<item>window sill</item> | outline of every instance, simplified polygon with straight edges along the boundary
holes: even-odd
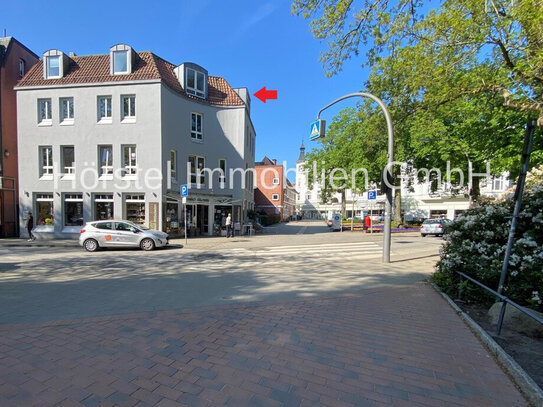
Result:
[[[105,118],[98,120],[97,124],[101,125],[106,124],[112,124],[112,119],[110,118]]]
[[[113,175],[101,175],[98,179],[99,181],[112,180],[113,180]]]
[[[137,180],[137,175],[126,175],[122,176],[122,179],[125,180]]]
[[[72,119],[67,119],[60,122],[60,126],[73,126],[74,124],[74,120]]]
[[[132,124],[136,123],[136,118],[134,117],[126,117],[121,120],[122,125],[123,124]]]
[[[39,128],[40,127],[48,127],[52,126],[52,120],[45,120],[38,123]]]
[[[48,225],[40,225],[36,226],[33,230],[33,232],[49,232],[53,230],[54,228],[54,224],[50,224]]]
[[[42,175],[40,178],[40,180],[47,181],[52,181],[54,179],[53,175]]]
[[[64,226],[61,231],[61,233],[80,233],[80,232],[83,227],[83,225],[79,226]]]
[[[203,139],[196,139],[191,137],[191,141],[195,143],[201,144],[203,143]]]
[[[71,180],[75,180],[75,174],[63,174],[61,178],[62,181]]]

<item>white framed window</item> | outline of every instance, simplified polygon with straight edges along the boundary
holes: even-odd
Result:
[[[112,119],[112,101],[111,96],[98,96],[98,121],[102,123],[111,123]]]
[[[127,194],[124,196],[125,206],[125,216],[126,220],[130,221],[137,224],[143,225],[145,222],[146,213],[145,206],[145,194]]]
[[[100,145],[98,148],[99,173],[101,177],[108,176],[112,176],[113,172],[113,164],[112,145]]]
[[[114,74],[124,74],[129,73],[128,68],[128,51],[113,51],[113,70]]]
[[[38,125],[52,125],[52,112],[51,99],[49,98],[47,99],[38,99]]]
[[[137,171],[137,154],[135,145],[125,145],[121,147],[123,152],[122,160],[123,166],[124,176],[135,176]]]
[[[121,98],[122,113],[121,120],[124,122],[134,122],[136,118],[136,104],[135,99],[136,99],[135,95],[122,95]]]
[[[274,185],[279,185],[280,183],[280,182],[279,178],[275,177],[277,178],[273,178],[272,183]]]
[[[53,174],[53,153],[52,146],[39,146],[40,166],[40,178],[48,178],[48,177],[52,178]]]
[[[279,194],[272,194],[272,200],[274,201],[278,201],[279,199]]]
[[[75,151],[74,146],[61,146],[61,157],[62,173],[65,175],[75,175]]]
[[[39,193],[34,197],[36,197],[35,202],[37,225],[40,226],[53,226],[54,222],[54,199],[53,194],[47,193]]]
[[[219,159],[219,168],[221,171],[220,175],[219,176],[219,182],[224,188],[224,186],[226,182],[226,159]]]
[[[173,182],[177,183],[177,154],[176,150],[171,150],[170,153],[170,177],[172,181]]]
[[[84,222],[83,221],[83,195],[77,193],[75,194],[65,194],[63,198],[64,214],[64,226],[82,226]]]
[[[206,75],[202,72],[190,68],[186,68],[186,75],[185,88],[186,92],[190,94],[201,98],[205,98],[206,82]]]
[[[24,59],[20,59],[19,62],[19,77],[23,77],[25,75],[26,71],[26,64]]]
[[[203,139],[203,115],[200,113],[192,112],[191,115],[191,139],[193,140],[202,141]]]
[[[113,194],[98,194],[94,196],[94,220],[103,220],[114,219],[114,203]]]
[[[492,190],[495,191],[500,191],[504,190],[504,184],[505,186],[504,178],[502,177],[494,177],[492,181]]]
[[[203,156],[189,155],[188,160],[190,164],[190,180],[191,184],[198,184],[202,185],[205,184],[205,172],[202,171],[205,167],[205,159]],[[198,176],[199,173],[199,178]]]
[[[74,101],[72,97],[66,98],[60,98],[60,124],[62,125],[73,124],[74,120]]]
[[[61,62],[61,57],[57,55],[58,56],[48,56],[44,59],[46,59],[46,72],[47,78],[60,78],[61,76],[60,64]]]

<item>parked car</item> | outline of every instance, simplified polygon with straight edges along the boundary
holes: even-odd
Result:
[[[169,242],[169,235],[160,231],[146,229],[129,221],[119,220],[106,220],[104,221],[95,221],[86,223],[81,230],[79,240],[79,244],[84,247],[87,251],[92,252],[97,250],[102,247],[139,247],[144,250],[149,251],[159,247],[166,246]]]
[[[444,236],[443,235],[446,228],[452,221],[448,219],[427,219],[423,221],[420,229],[422,238],[428,235]]]

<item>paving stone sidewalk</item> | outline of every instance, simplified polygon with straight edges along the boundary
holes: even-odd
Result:
[[[428,285],[422,283],[408,286],[391,286],[333,297],[319,297],[270,303],[240,303],[217,307],[110,316],[44,324],[0,325],[0,406],[220,406],[334,406],[528,406],[526,402],[486,350],[442,298]]]

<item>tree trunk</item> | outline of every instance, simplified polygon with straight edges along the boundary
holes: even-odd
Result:
[[[402,223],[403,221],[401,214],[401,190],[400,188],[396,188],[394,194],[394,220],[399,223]]]
[[[476,206],[481,194],[480,191],[480,178],[476,177],[474,177],[472,181],[471,195],[470,200],[471,204],[470,207],[472,207]]]

